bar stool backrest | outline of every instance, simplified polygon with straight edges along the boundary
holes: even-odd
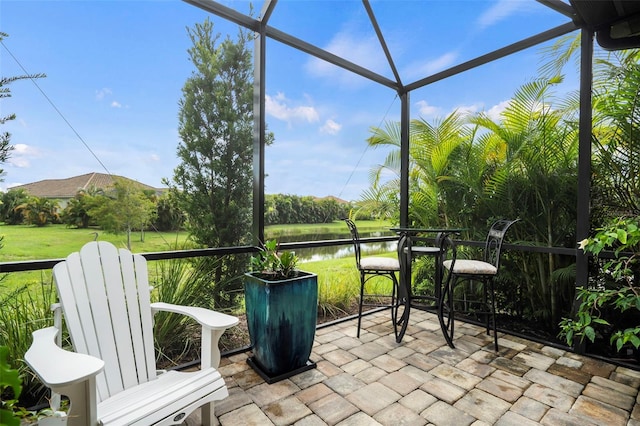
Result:
[[[500,255],[505,236],[508,229],[520,219],[514,220],[498,220],[491,226],[486,239],[483,257],[484,261],[493,265],[499,270],[500,259]]]
[[[361,270],[361,263],[360,265],[361,255],[361,251],[359,234],[356,225],[353,220],[346,218],[348,219],[344,219],[349,228],[353,243],[356,261],[357,268]]]
[[[444,233],[439,233],[436,238],[435,243],[440,250],[440,261],[443,263],[448,262],[448,267],[441,268],[441,285],[443,288],[447,288],[452,276],[451,270],[453,271],[457,255],[456,245],[450,234]]]

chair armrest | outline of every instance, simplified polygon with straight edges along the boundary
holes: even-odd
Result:
[[[212,367],[217,368],[220,361],[220,351],[218,345],[219,340],[224,331],[229,328],[238,324],[239,318],[211,310],[199,307],[183,306],[161,302],[151,303],[151,308],[152,312],[163,311],[182,314],[190,317],[197,321],[202,327],[201,356],[201,368],[207,368]]]
[[[82,382],[100,373],[104,367],[104,361],[94,357],[65,350],[56,345],[55,338],[59,331],[55,326],[33,331],[33,342],[24,357],[25,362],[47,387],[54,389]]]
[[[215,330],[224,330],[238,324],[239,320],[237,317],[232,316],[204,308],[178,305],[161,302],[151,303],[152,312],[163,311],[182,314],[190,317],[197,321],[202,327]]]

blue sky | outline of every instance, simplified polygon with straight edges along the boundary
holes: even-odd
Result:
[[[12,97],[1,101],[0,115],[17,114],[17,119],[4,125],[1,131],[10,131],[16,149],[4,167],[6,173],[0,189],[46,179],[64,178],[95,171],[125,176],[159,188],[163,178],[171,178],[178,163],[178,103],[183,85],[193,69],[186,51],[191,46],[186,29],[210,16],[216,33],[236,35],[236,26],[186,3],[172,0],[53,1],[3,0],[0,4],[0,31],[9,34],[0,48],[0,73],[3,77],[42,72],[48,76],[33,83],[25,79],[11,84]],[[332,195],[355,201],[369,185],[369,171],[384,160],[389,151],[366,148],[371,128],[399,118],[400,103],[393,91],[271,40],[267,41],[267,122],[276,142],[266,152],[266,192],[320,196]],[[372,5],[396,65],[405,84],[564,23],[569,19],[531,0],[441,0],[409,1],[373,0]],[[360,0],[334,1],[280,0],[269,24],[392,79],[392,75]],[[534,77],[541,60],[540,48],[533,48],[411,93],[411,117],[432,120],[456,109],[473,112],[485,110],[497,115],[517,88]],[[221,2],[244,13],[249,11],[248,1]],[[566,87],[577,87],[576,77],[568,77]],[[259,12],[263,3],[256,0],[255,9]]]

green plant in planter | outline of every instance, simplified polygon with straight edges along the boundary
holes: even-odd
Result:
[[[613,282],[613,288],[608,288],[604,279],[587,288],[578,288],[577,299],[581,301],[575,319],[563,318],[560,324],[561,331],[560,335],[571,345],[574,338],[579,337],[583,340],[585,336],[593,343],[596,337],[595,325],[611,326],[610,322],[603,317],[603,311],[610,308],[621,313],[634,309],[640,311],[640,286],[638,282],[640,275],[640,217],[618,218],[610,224],[597,230],[595,235],[580,242],[579,248],[597,257],[604,250],[613,250],[614,258],[605,260],[601,270],[606,278],[610,278]],[[616,330],[611,334],[610,343],[614,344],[618,352],[626,344],[631,344],[637,349],[640,345],[640,325],[622,330]]]
[[[245,300],[247,324],[252,347],[253,356],[247,359],[250,366],[268,383],[273,383],[316,366],[309,358],[313,347],[317,318],[318,289],[317,274],[296,270],[298,258],[292,251],[279,251],[278,242],[271,240],[260,246],[258,255],[252,257],[251,264],[252,272],[246,273],[244,277]]]
[[[279,245],[276,240],[269,240],[262,245],[259,249],[259,255],[251,257],[251,265],[252,271],[258,273],[260,277],[264,279],[277,280],[295,278],[298,274],[297,266],[298,258],[293,251],[278,251]]]

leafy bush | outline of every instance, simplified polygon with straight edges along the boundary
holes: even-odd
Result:
[[[611,224],[597,230],[595,235],[580,242],[580,248],[598,258],[604,250],[613,250],[613,258],[605,259],[601,267],[600,279],[588,288],[578,288],[577,299],[581,301],[575,319],[564,318],[560,323],[561,331],[560,335],[566,339],[567,343],[572,344],[574,337],[588,338],[591,342],[595,342],[597,325],[614,328],[609,339],[619,352],[625,344],[630,343],[637,349],[640,345],[640,325],[618,330],[604,314],[614,312],[624,313],[633,309],[640,311],[640,287],[637,283],[640,276],[640,217],[615,219]]]
[[[20,420],[18,415],[14,413],[14,407],[21,393],[22,389],[19,373],[17,369],[12,368],[8,361],[9,348],[6,346],[0,346],[0,424],[8,426],[20,426]]]

